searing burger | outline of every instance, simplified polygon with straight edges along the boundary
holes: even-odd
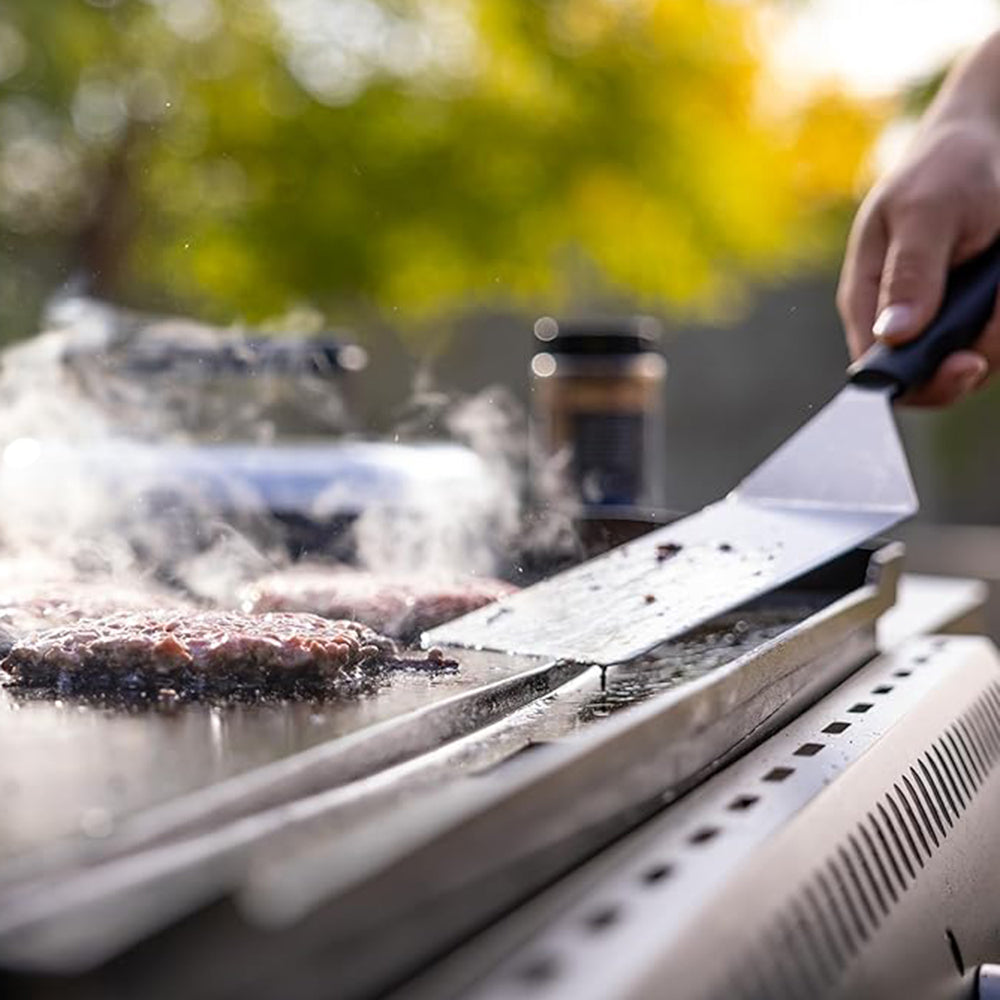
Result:
[[[248,687],[266,691],[291,691],[321,688],[325,683],[344,674],[370,669],[394,659],[394,643],[353,621],[333,621],[313,615],[294,613],[248,615],[236,612],[160,610],[125,612],[81,619],[72,624],[30,633],[17,639],[0,666],[18,685],[68,692],[115,692],[135,690],[227,693]]]
[[[138,584],[128,586],[103,580],[28,579],[0,581],[0,632],[8,638],[0,647],[0,652],[5,651],[11,640],[30,632],[69,625],[84,618],[94,618],[117,612],[133,612],[151,610],[193,610],[193,605],[180,596],[152,585]]]
[[[271,573],[242,589],[239,599],[240,608],[247,613],[302,611],[333,619],[353,619],[394,638],[409,642],[422,632],[488,604],[515,591],[515,587],[502,581],[486,577],[442,577],[410,575],[387,575],[314,563]]]

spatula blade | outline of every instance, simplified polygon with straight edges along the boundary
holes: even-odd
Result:
[[[810,506],[868,512],[884,510],[904,518],[917,512],[918,503],[909,468],[893,417],[889,389],[862,388],[849,384],[825,407],[774,452],[738,486],[736,492],[741,498],[780,505]]]
[[[888,392],[849,386],[724,499],[693,515],[425,634],[425,645],[455,645],[608,664],[631,659],[834,558],[916,512],[917,502],[905,456],[894,424]]]

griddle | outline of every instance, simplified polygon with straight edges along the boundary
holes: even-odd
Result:
[[[899,548],[875,550],[858,550],[746,611],[745,617],[719,622],[715,645],[730,643],[755,612],[788,612],[787,627],[749,649],[733,643],[733,659],[720,658],[699,677],[696,664],[707,652],[692,635],[694,661],[615,711],[616,683],[656,674],[655,663],[678,653],[676,640],[646,664],[604,668],[579,663],[522,661],[487,653],[464,653],[471,668],[457,691],[448,679],[420,678],[427,699],[409,711],[362,699],[354,708],[355,732],[289,754],[306,714],[296,715],[275,762],[259,767],[227,761],[244,773],[211,784],[211,760],[225,774],[230,730],[215,722],[215,738],[205,740],[206,787],[147,808],[126,809],[85,838],[69,837],[0,866],[0,967],[75,982],[89,969],[113,972],[174,925],[182,937],[220,905],[230,913],[238,937],[256,927],[292,922],[317,908],[347,922],[335,934],[351,995],[363,995],[373,968],[363,934],[390,934],[402,921],[408,928],[391,962],[406,965],[458,932],[453,919],[426,923],[426,937],[403,918],[426,901],[425,861],[437,872],[445,858],[452,877],[440,889],[456,906],[441,911],[482,919],[587,856],[760,740],[874,653],[874,619],[891,604],[899,568]],[[276,863],[286,872],[276,886],[265,877]],[[151,758],[135,779],[157,780]],[[65,719],[79,706],[50,706]],[[267,941],[284,948],[288,938],[281,932]],[[102,717],[82,713],[87,725],[100,726]],[[338,862],[331,867],[323,845],[332,846]],[[302,862],[293,872],[284,865],[294,855]]]

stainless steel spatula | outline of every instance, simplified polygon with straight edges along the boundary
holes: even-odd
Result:
[[[894,350],[877,345],[850,369],[846,388],[722,500],[701,511],[426,634],[426,645],[456,645],[609,664],[631,659],[826,562],[917,512],[918,502],[891,411],[896,396],[928,379],[946,355],[973,344],[991,315],[1000,277],[1000,240],[987,251],[952,271],[941,312],[916,342]]]

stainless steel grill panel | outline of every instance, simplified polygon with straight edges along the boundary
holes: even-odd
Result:
[[[898,653],[875,661],[783,732],[689,796],[618,849],[618,855],[558,887],[538,913],[547,913],[546,928],[523,917],[506,928],[508,956],[473,986],[476,950],[453,962],[451,995],[480,1000],[533,996],[541,1000],[662,996],[666,983],[677,1000],[796,1000],[800,998],[965,997],[976,963],[989,959],[1000,906],[1000,848],[994,836],[1000,813],[1000,656],[981,638],[914,640]],[[395,997],[424,1000],[432,979]],[[613,910],[617,916],[595,932],[594,914]],[[707,844],[692,835],[708,824],[719,831]],[[643,874],[658,868],[667,874],[651,884]]]

